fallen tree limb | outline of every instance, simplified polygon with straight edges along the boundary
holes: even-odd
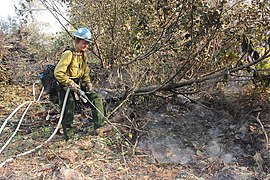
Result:
[[[156,90],[163,91],[169,91],[169,90],[178,88],[190,85],[195,84],[201,83],[211,79],[213,79],[224,76],[224,75],[236,72],[247,68],[258,63],[267,58],[270,57],[269,50],[261,57],[255,61],[251,62],[250,63],[239,67],[231,68],[230,69],[226,67],[222,69],[215,71],[215,73],[208,75],[204,75],[200,77],[191,79],[184,81],[176,83],[172,83],[170,82],[165,85],[157,85],[144,87],[138,88],[138,89],[134,91],[135,95],[143,95],[150,94],[156,92]]]

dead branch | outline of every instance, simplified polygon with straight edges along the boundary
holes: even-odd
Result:
[[[256,119],[257,121],[260,125],[262,129],[262,130],[264,133],[266,141],[266,149],[268,149],[269,145],[269,139],[266,131],[265,130],[265,129],[262,123],[259,118],[260,114],[260,113],[259,111]]]
[[[165,41],[165,42],[162,43],[162,39],[164,38],[164,35],[168,26],[169,26],[172,19],[169,19],[164,26],[158,38],[157,39],[146,52],[135,57],[131,60],[127,62],[121,64],[118,66],[126,66],[135,62],[139,60],[143,60],[155,53],[159,51],[162,47],[163,48],[166,43],[169,42],[172,37],[172,35],[168,37]],[[180,12],[173,22],[178,22],[180,16]],[[182,43],[184,44],[186,41]]]
[[[211,74],[200,76],[202,77],[195,78],[177,83],[169,83],[165,85],[162,86],[158,85],[144,87],[138,88],[140,89],[135,90],[135,95],[141,95],[150,94],[155,92],[155,90],[165,91],[169,91],[169,90],[178,88],[191,85],[194,84],[198,84],[206,81],[212,79],[216,79],[216,78],[224,76],[226,74],[228,74],[233,73],[238,71],[243,70],[256,64],[269,57],[270,57],[270,50],[268,50],[263,56],[256,60],[245,65],[243,65],[239,67],[232,68],[230,69],[226,67],[222,69],[220,69]]]

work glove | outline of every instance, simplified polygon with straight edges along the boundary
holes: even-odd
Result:
[[[93,87],[92,83],[88,82],[90,83],[87,83],[87,87],[86,88],[88,89],[86,89],[88,93],[92,91],[93,91]]]
[[[72,81],[69,86],[71,90],[74,90],[72,91],[77,92],[80,88],[80,86],[73,81]]]

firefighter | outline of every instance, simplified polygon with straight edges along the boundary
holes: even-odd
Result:
[[[73,34],[74,38],[74,50],[68,50],[64,51],[62,55],[60,60],[56,66],[54,72],[55,77],[63,88],[61,88],[60,93],[60,106],[63,106],[64,97],[68,87],[71,89],[67,102],[62,122],[62,126],[65,140],[67,140],[74,137],[74,130],[73,123],[76,100],[78,100],[78,90],[80,89],[86,92],[88,98],[94,105],[94,107],[91,105],[94,125],[94,130],[98,129],[104,125],[104,110],[102,98],[99,94],[95,92],[92,84],[90,79],[89,72],[90,70],[87,64],[87,58],[86,51],[91,41],[92,35],[90,31],[86,28],[80,28]]]

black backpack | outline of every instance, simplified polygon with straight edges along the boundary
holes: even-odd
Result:
[[[44,88],[44,90],[45,94],[49,94],[49,100],[53,102],[54,103],[58,103],[58,93],[61,89],[62,88],[60,84],[56,79],[54,75],[54,70],[56,66],[55,64],[50,64],[43,66],[42,71],[42,72],[39,73],[39,77],[41,81],[41,83]],[[72,49],[69,46],[65,48],[64,52],[67,50],[71,50],[74,55],[74,50]],[[73,55],[72,58],[73,60]]]
[[[59,84],[54,75],[54,70],[56,66],[57,65],[47,64],[49,65],[45,65],[44,70],[44,71],[39,74],[40,79],[42,84],[44,88],[44,90],[46,94],[50,94],[54,93],[54,92],[59,86]]]
[[[61,87],[59,83],[56,79],[54,75],[54,70],[56,66],[57,65],[50,64],[43,66],[44,70],[39,75],[41,82],[41,83],[44,88],[44,90],[45,94],[49,94],[49,100],[54,103],[58,103],[58,93],[61,89]]]

